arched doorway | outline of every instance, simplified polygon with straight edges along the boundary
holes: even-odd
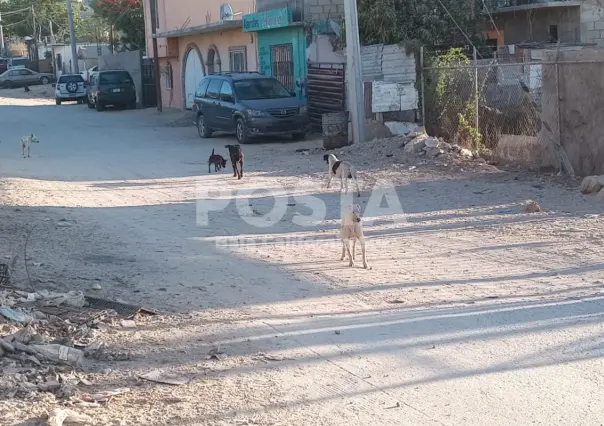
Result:
[[[198,48],[194,43],[187,48],[187,52],[184,57],[183,76],[183,91],[185,103],[185,108],[188,109],[193,108],[195,92],[201,80],[205,75],[203,67],[203,63],[201,54]]]
[[[207,56],[206,67],[209,75],[214,73],[221,72],[221,62],[218,50],[215,45],[211,45],[208,50]]]

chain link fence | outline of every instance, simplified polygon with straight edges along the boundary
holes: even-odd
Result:
[[[429,134],[441,137],[465,147],[478,150],[486,148],[495,150],[502,134],[511,135],[536,137],[541,128],[540,116],[542,99],[541,85],[541,63],[519,63],[513,58],[505,60],[494,58],[478,58],[478,52],[471,55],[462,49],[452,49],[445,52],[424,52],[422,60],[422,110],[426,129]]]
[[[551,167],[572,174],[604,173],[604,130],[598,127],[604,125],[597,115],[602,110],[604,93],[604,50],[576,48],[563,51],[554,48],[537,52],[520,52],[486,55],[464,49],[453,49],[437,52],[421,52],[420,76],[421,106],[424,127],[430,135],[441,137],[452,143],[505,159],[540,167]]]

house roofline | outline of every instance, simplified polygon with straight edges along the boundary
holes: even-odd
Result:
[[[242,19],[226,21],[220,21],[207,24],[174,30],[162,32],[153,35],[153,38],[158,38],[181,37],[190,35],[201,34],[233,29],[242,28]]]

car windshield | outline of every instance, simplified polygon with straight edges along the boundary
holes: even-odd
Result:
[[[100,74],[99,80],[101,84],[117,84],[132,83],[132,80],[128,72],[112,72],[110,73],[104,73]]]
[[[249,100],[270,99],[291,97],[291,95],[283,85],[278,80],[271,78],[267,78],[263,79],[253,79],[236,81],[234,84],[235,88],[235,92],[238,100]]]
[[[59,83],[60,84],[72,82],[84,82],[84,80],[81,75],[64,75],[59,78],[58,84]]]

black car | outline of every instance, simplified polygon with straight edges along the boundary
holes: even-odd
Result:
[[[235,132],[239,143],[244,144],[253,136],[267,135],[290,134],[296,140],[304,139],[309,120],[305,101],[297,99],[296,95],[285,88],[277,79],[258,73],[250,72],[248,73],[222,73],[209,75],[202,79],[196,91],[194,110],[197,116],[197,124],[199,135],[203,138],[211,137],[213,131]]]
[[[88,92],[88,104],[89,108],[95,108],[101,112],[106,106],[110,105],[118,107],[135,108],[137,100],[135,86],[132,77],[128,71],[122,70],[104,70],[98,72],[98,74],[91,76],[90,86]]]

